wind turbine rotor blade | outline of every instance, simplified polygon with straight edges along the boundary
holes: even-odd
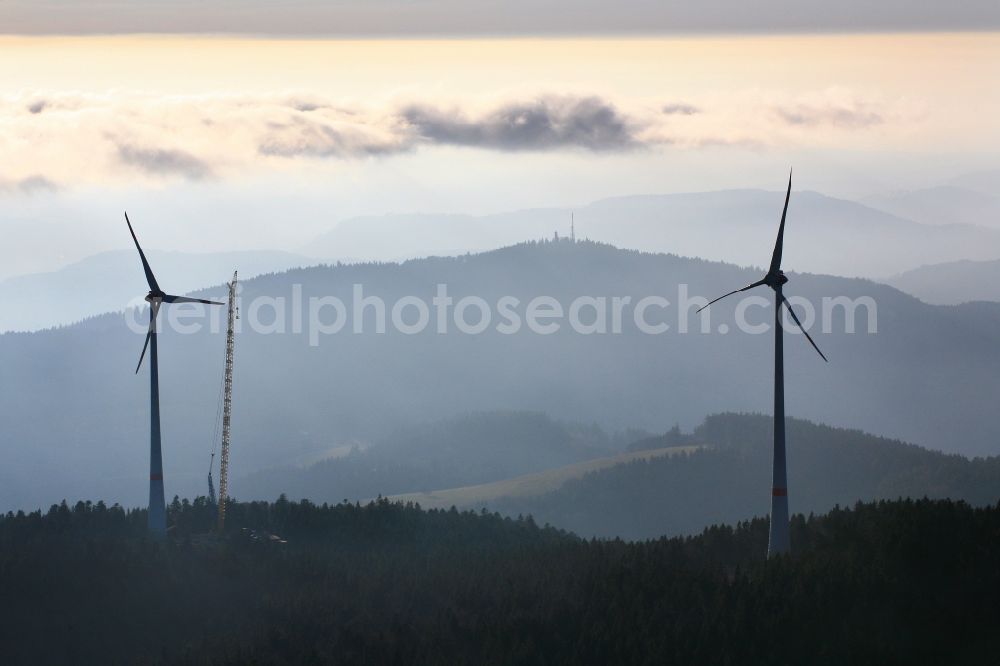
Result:
[[[766,282],[762,279],[739,289],[729,292],[721,296],[716,298],[700,308],[696,312],[700,312],[716,302],[734,294],[749,290],[758,286],[764,285]]]
[[[145,340],[140,357],[136,367],[135,374],[138,374],[142,364],[152,333],[148,331]]]
[[[787,299],[782,294],[782,303],[787,309],[796,324],[805,335],[808,340],[817,353],[822,357],[824,361],[828,362],[827,358],[819,348],[809,334],[802,325]]]
[[[146,278],[151,291],[159,292],[160,290],[149,264],[139,243],[129,220],[126,211],[125,213],[126,221],[130,232],[140,256]]]
[[[774,249],[770,266],[770,272],[775,272],[780,269],[783,247],[783,236],[790,195],[792,171],[790,170],[788,183],[784,205],[775,246]]]
[[[162,301],[169,303],[198,303],[214,305],[223,305],[223,303],[213,301],[182,296],[164,295]]]
[[[159,307],[159,303],[155,302],[151,306],[151,312],[150,323],[140,357],[139,361],[136,368],[135,374],[137,374],[142,364],[148,346],[151,338],[155,331],[156,319]]]

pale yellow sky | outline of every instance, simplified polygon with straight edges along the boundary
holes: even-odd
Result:
[[[198,227],[214,207],[224,206],[232,219],[255,220],[257,235],[240,237],[253,246],[293,247],[322,226],[349,215],[392,211],[483,212],[583,203],[607,196],[746,187],[779,188],[789,166],[795,165],[798,187],[854,198],[901,188],[934,186],[967,171],[997,168],[1000,148],[1000,33],[604,38],[396,40],[287,40],[200,36],[0,37],[0,215],[7,219],[90,220],[117,224],[122,206],[145,203]],[[296,226],[275,227],[259,213],[273,202],[299,210]],[[107,241],[91,232],[58,260],[102,249]],[[203,248],[203,237],[193,231],[169,236],[176,249]],[[121,231],[108,225],[108,239]]]
[[[800,89],[840,85],[902,93],[931,88],[944,92],[981,90],[1000,65],[1000,33],[922,33],[912,34],[721,36],[702,37],[397,40],[286,40],[196,36],[29,37],[0,36],[0,79],[4,89],[53,88],[99,91],[120,88],[154,89],[163,93],[273,90],[277,88],[314,88],[346,95],[384,95],[395,90],[430,86],[476,94],[531,84],[581,87],[636,96],[669,92],[649,90],[650,86],[677,87],[693,92],[754,85],[771,88]]]

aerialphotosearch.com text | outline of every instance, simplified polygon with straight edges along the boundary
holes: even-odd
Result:
[[[323,338],[338,334],[450,334],[479,335],[492,331],[504,335],[529,334],[550,335],[566,330],[581,335],[617,335],[632,331],[652,336],[672,333],[729,334],[733,327],[741,333],[757,335],[770,331],[774,321],[774,300],[762,294],[743,295],[716,317],[727,321],[712,324],[713,307],[697,313],[709,300],[703,296],[690,294],[688,284],[679,284],[673,299],[660,294],[637,296],[582,295],[570,298],[547,295],[522,296],[504,295],[488,299],[477,295],[454,296],[446,284],[437,284],[433,293],[424,296],[408,295],[390,299],[366,291],[364,285],[355,283],[346,295],[304,295],[301,283],[292,286],[290,295],[238,297],[239,328],[263,335],[278,334],[308,335],[309,346],[318,346]],[[818,303],[800,296],[787,296],[790,303],[807,331],[817,326],[822,333],[877,333],[877,304],[872,297],[823,296]],[[160,326],[186,335],[207,329],[214,333],[225,327],[225,309],[187,303],[166,308]],[[128,326],[137,333],[146,334],[149,320],[142,307],[130,307],[124,312]],[[785,311],[783,327],[791,334],[800,334]],[[142,305],[140,298],[130,305]]]

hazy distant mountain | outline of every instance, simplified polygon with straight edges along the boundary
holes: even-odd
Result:
[[[701,531],[706,525],[743,520],[750,515],[768,514],[771,473],[772,419],[768,415],[722,414],[708,418],[690,438],[703,446],[687,455],[653,456],[596,471],[566,483],[546,496],[513,494],[486,502],[470,502],[459,507],[479,509],[481,505],[510,514],[531,514],[539,524],[546,523],[581,534],[638,539]],[[826,512],[836,505],[851,506],[859,501],[906,498],[961,499],[978,506],[993,505],[1000,499],[1000,457],[970,460],[959,456],[951,456],[857,431],[832,428],[792,418],[787,423],[790,509],[795,513]]]
[[[925,266],[890,277],[885,282],[928,303],[944,305],[950,305],[974,301],[987,301],[1000,302],[1000,261],[960,261]]]
[[[1000,169],[994,169],[992,170],[985,170],[967,173],[959,176],[951,180],[949,184],[968,189],[977,191],[992,196],[1000,196]]]
[[[57,271],[12,277],[0,282],[0,332],[13,330],[28,331],[68,324],[101,313],[121,310],[142,300],[148,290],[135,250],[101,252]],[[275,251],[248,251],[200,254],[149,250],[147,254],[160,283],[179,295],[212,284],[220,284],[231,279],[233,270],[239,270],[243,278],[319,263],[302,255]]]
[[[955,223],[993,227],[1000,226],[1000,198],[986,193],[955,186],[941,186],[868,198],[863,203],[878,209],[925,224],[951,224]]]
[[[520,299],[516,311],[523,319],[528,302],[538,296],[553,296],[566,311],[578,296],[664,297],[676,305],[681,282],[695,295],[715,295],[760,277],[756,271],[700,260],[620,250],[596,243],[530,243],[469,257],[426,259],[397,264],[322,266],[259,277],[244,283],[241,331],[237,337],[232,465],[235,479],[357,441],[378,442],[401,427],[476,411],[527,410],[546,412],[559,421],[596,423],[607,432],[633,427],[661,433],[677,423],[687,430],[718,410],[768,411],[772,400],[771,336],[735,332],[735,300],[719,303],[710,310],[711,334],[702,334],[691,306],[691,333],[680,334],[676,306],[650,309],[650,319],[672,326],[664,335],[648,335],[635,328],[632,309],[625,309],[621,334],[578,334],[565,324],[554,334],[502,333],[496,304],[503,295]],[[831,334],[812,329],[831,362],[823,363],[802,337],[788,334],[786,346],[788,412],[792,415],[892,436],[926,446],[970,454],[997,453],[1000,431],[995,399],[1000,392],[1000,304],[980,303],[946,307],[928,305],[893,288],[864,280],[794,273],[786,294],[805,297],[818,306],[822,297],[872,298],[877,304],[878,334],[867,334],[865,309],[858,311],[857,334],[845,334],[842,310],[831,319]],[[97,497],[137,504],[145,501],[148,464],[148,369],[133,375],[144,332],[131,332],[121,316],[107,315],[63,329],[0,336],[0,457],[0,508],[46,504],[55,498]],[[160,345],[165,470],[168,495],[204,493],[224,353],[224,330],[185,335],[166,327]],[[353,333],[351,320],[338,334],[318,336],[311,346],[308,326],[295,329],[293,295],[301,293],[304,319],[311,296],[335,296],[350,306],[353,284],[392,305],[406,295],[430,304],[440,283],[454,300],[477,295],[491,307],[492,323],[481,334],[436,333],[434,309],[428,330],[410,336],[390,327],[376,334],[374,312],[365,314],[364,334]],[[751,323],[768,322],[772,309],[754,306],[746,314]],[[275,325],[273,299],[282,296],[287,304]],[[788,247],[786,265],[796,268],[800,257]],[[466,320],[477,322],[477,308],[468,308]],[[198,293],[221,297],[220,288]]]
[[[769,257],[784,193],[755,190],[735,190],[702,193],[622,197],[603,200],[575,209],[534,209],[479,217],[464,215],[392,215],[347,219],[309,245],[307,251],[315,256],[338,257],[349,247],[352,255],[364,257],[412,257],[482,251],[527,239],[569,235],[571,211],[575,214],[576,236],[640,250],[671,253],[744,265],[760,265]],[[879,278],[925,264],[962,259],[1000,259],[1000,229],[951,224],[924,225],[864,205],[811,192],[794,192],[789,207],[788,251],[797,268],[825,274]]]

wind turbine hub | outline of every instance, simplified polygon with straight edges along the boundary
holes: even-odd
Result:
[[[778,271],[768,273],[764,280],[766,285],[775,289],[787,283],[788,279],[781,270],[776,270]]]

